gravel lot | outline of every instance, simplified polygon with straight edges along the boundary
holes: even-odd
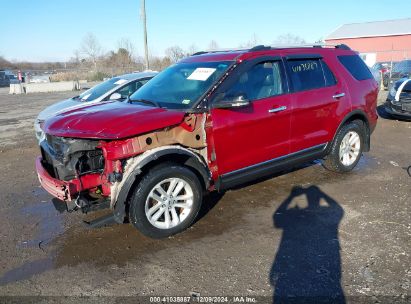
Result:
[[[189,296],[193,291],[208,296],[254,296],[259,301],[271,301],[273,296],[280,296],[284,293],[307,296],[327,295],[343,293],[347,302],[408,302],[411,295],[410,237],[411,233],[411,179],[405,170],[411,163],[411,123],[381,118],[373,135],[371,152],[365,153],[359,165],[351,174],[341,175],[328,172],[316,161],[297,170],[221,194],[214,194],[209,197],[202,218],[189,230],[177,236],[163,240],[153,240],[145,238],[129,225],[118,225],[97,229],[88,229],[81,224],[82,220],[95,218],[98,214],[59,214],[51,204],[49,195],[39,187],[34,168],[34,160],[39,152],[34,139],[33,120],[40,110],[51,103],[73,95],[73,92],[12,96],[0,93],[0,156],[3,171],[0,178],[0,302],[16,300],[5,296]],[[117,301],[116,297],[92,298],[86,298],[97,303]],[[60,301],[64,298],[45,298],[46,302]],[[380,101],[384,100],[385,93],[381,91]]]

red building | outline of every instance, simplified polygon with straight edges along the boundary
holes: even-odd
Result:
[[[411,18],[405,19],[360,23],[346,24],[339,27],[325,39],[327,44],[345,44],[349,46],[360,53],[369,66],[376,62],[391,61],[398,61],[411,58]]]

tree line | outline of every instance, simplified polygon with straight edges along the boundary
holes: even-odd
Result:
[[[129,39],[123,38],[117,42],[117,46],[115,50],[105,51],[95,35],[91,33],[87,33],[81,41],[79,48],[73,51],[73,55],[67,62],[11,62],[0,56],[0,69],[6,69],[28,71],[48,71],[53,73],[52,80],[56,81],[78,79],[99,80],[116,75],[138,71],[142,71],[145,69],[144,58],[137,53],[133,44]],[[150,69],[160,71],[183,58],[191,55],[201,50],[194,43],[185,49],[178,45],[171,46],[165,49],[163,56],[149,55],[149,61]],[[305,40],[298,36],[291,34],[279,35],[273,40],[272,44],[304,44]],[[249,48],[262,43],[255,33],[248,41],[239,44],[237,48]],[[208,43],[207,50],[217,50],[220,46],[214,39]]]

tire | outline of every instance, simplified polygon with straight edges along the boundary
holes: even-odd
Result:
[[[330,152],[322,163],[325,168],[331,171],[342,173],[351,171],[358,163],[361,157],[363,149],[365,136],[366,136],[365,127],[364,123],[360,120],[356,120],[344,125],[338,132],[332,144]],[[349,142],[350,140],[354,142],[351,145]]]
[[[145,235],[151,238],[164,238],[181,232],[189,227],[193,223],[197,216],[201,207],[203,190],[202,186],[197,176],[190,170],[186,167],[176,164],[171,163],[166,165],[162,164],[151,169],[140,181],[134,189],[130,202],[129,217],[132,224],[141,232]],[[168,191],[171,185],[173,190]],[[181,198],[179,201],[177,197]]]

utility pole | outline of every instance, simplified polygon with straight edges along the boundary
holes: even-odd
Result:
[[[145,0],[141,0],[141,4],[142,6],[141,11],[143,23],[144,31],[144,40],[145,58],[145,65],[147,71],[149,68],[148,48],[147,37],[146,17],[145,4]]]

